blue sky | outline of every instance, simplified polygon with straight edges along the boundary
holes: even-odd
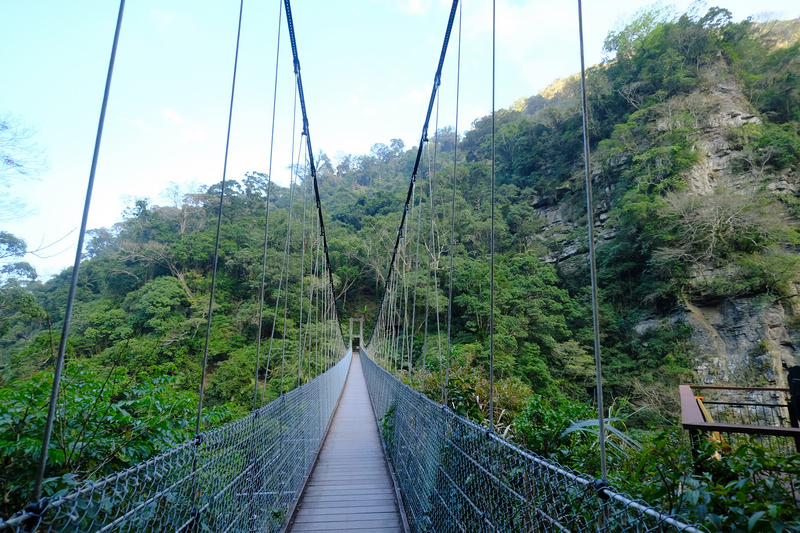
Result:
[[[123,209],[138,197],[149,197],[154,205],[168,202],[158,195],[172,182],[210,184],[221,180],[239,1],[231,0],[127,0],[97,175],[89,227],[109,226],[120,220]],[[2,82],[0,86],[0,115],[10,113],[36,132],[34,138],[46,156],[47,169],[34,181],[14,185],[27,204],[16,219],[0,221],[0,228],[26,239],[31,249],[63,239],[37,257],[28,258],[45,278],[72,264],[118,5],[115,0],[0,0]],[[293,11],[313,145],[334,160],[345,153],[367,153],[373,144],[400,137],[410,148],[419,138],[450,3],[443,0],[294,0]],[[576,1],[498,0],[497,106],[506,108],[518,99],[536,94],[553,81],[579,71]],[[246,171],[267,171],[277,35],[279,0],[246,0],[227,178],[239,180]],[[491,110],[491,1],[466,0],[463,4],[460,131]],[[285,19],[282,24],[273,176],[280,184],[287,184],[292,132],[293,78]],[[636,0],[584,0],[587,64],[600,62],[605,35],[649,3]],[[730,8],[737,20],[769,11],[779,18],[800,17],[797,0],[725,0],[709,4]],[[455,123],[456,38],[454,34],[443,77],[440,126]],[[676,10],[685,11],[689,1],[676,2]]]

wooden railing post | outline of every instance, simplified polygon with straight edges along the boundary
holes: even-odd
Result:
[[[684,427],[688,429],[690,437],[691,450],[694,464],[696,469],[698,464],[699,440],[702,435],[702,430],[687,428],[688,425],[702,423],[706,422],[695,397],[694,393],[689,385],[679,385],[680,396],[682,423]]]
[[[788,402],[790,422],[791,426],[796,428],[800,428],[800,366],[795,366],[789,369],[788,376],[789,393],[788,398]],[[794,436],[796,451],[800,454],[800,436]]]

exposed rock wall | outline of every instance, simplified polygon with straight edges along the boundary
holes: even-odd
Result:
[[[787,387],[787,368],[800,364],[800,332],[789,326],[790,318],[800,316],[800,298],[796,296],[779,302],[765,296],[752,298],[742,297],[715,302],[685,302],[685,310],[672,318],[686,320],[694,329],[693,339],[698,355],[695,369],[701,382],[707,384],[763,385]],[[767,191],[777,194],[796,194],[800,187],[800,177],[796,171],[772,176],[757,176],[732,172],[732,163],[738,154],[731,147],[728,140],[731,129],[761,122],[723,60],[719,60],[705,72],[700,88],[692,94],[679,96],[656,106],[653,111],[656,129],[663,130],[677,127],[688,111],[699,133],[693,144],[702,154],[699,163],[686,175],[688,192],[698,195],[712,195],[721,187],[736,191],[763,185]],[[552,204],[543,203],[533,206],[540,217],[547,221],[543,234],[559,243],[548,258],[549,262],[559,262],[586,252],[586,245],[575,238],[576,223],[569,215],[577,210],[561,202]],[[614,230],[608,222],[609,201],[614,183],[600,184],[595,178],[595,186],[599,186],[595,196],[597,243],[599,247],[614,237]],[[709,274],[711,265],[698,270],[697,276]],[[766,183],[757,183],[766,178]]]
[[[750,298],[734,298],[711,304],[686,304],[686,321],[694,327],[693,341],[697,347],[696,371],[702,383],[725,383],[746,386],[764,385],[787,387],[786,372],[789,367],[800,364],[800,337],[787,326],[787,316],[782,304],[763,297]],[[684,104],[689,110],[702,109],[698,116],[701,133],[695,145],[706,154],[687,176],[689,190],[698,195],[714,194],[717,188],[724,186],[735,190],[751,186],[753,176],[736,174],[731,171],[731,162],[735,154],[730,147],[726,136],[729,129],[760,121],[738,84],[729,73],[724,62],[720,61],[705,72],[704,89],[686,97]],[[766,188],[778,194],[795,190],[792,177],[776,176]]]
[[[742,386],[770,386],[787,387],[786,374],[787,369],[800,363],[800,346],[787,323],[787,317],[783,307],[779,302],[756,298],[734,298],[713,304],[697,305],[687,302],[684,319],[694,328],[693,340],[697,347],[696,369],[700,382],[706,384],[724,383]]]

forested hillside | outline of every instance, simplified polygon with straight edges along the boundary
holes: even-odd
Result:
[[[625,489],[729,532],[764,510],[753,531],[791,530],[800,512],[791,491],[763,485],[778,471],[800,474],[798,458],[764,458],[738,487],[728,484],[744,459],[733,455],[708,468],[715,473],[691,478],[693,467],[682,431],[674,431],[679,411],[677,385],[694,381],[786,385],[786,368],[800,363],[800,224],[800,21],[732,23],[729,11],[713,7],[708,12],[675,16],[657,9],[645,12],[606,39],[607,61],[587,71],[592,176],[597,213],[600,316],[607,401],[622,436],[610,470]],[[92,230],[88,238],[69,340],[60,435],[53,444],[51,491],[73,482],[67,473],[99,475],[143,459],[191,436],[188,423],[199,383],[220,184],[193,192],[172,184],[167,204],[139,198],[115,227]],[[573,421],[593,418],[594,372],[579,79],[573,75],[497,114],[496,178],[497,182],[495,360],[499,431],[543,455],[591,472],[598,468],[593,435],[568,429]],[[429,263],[439,279],[428,300],[416,299],[415,379],[425,377],[427,390],[438,391],[440,353],[434,314],[424,323],[426,304],[439,300],[438,321],[446,321],[453,172],[456,176],[451,407],[480,421],[487,412],[491,119],[487,115],[457,137],[451,127],[439,130],[426,147],[401,264],[412,273],[417,235],[422,249],[419,286],[425,288]],[[42,283],[22,262],[24,245],[3,233],[0,323],[0,443],[4,515],[23,505],[39,446],[50,374],[65,307],[70,270]],[[363,155],[348,155],[335,162],[323,153],[317,155],[321,197],[341,319],[364,316],[368,332],[381,297],[416,151],[394,138]],[[252,406],[268,176],[256,171],[226,185],[207,389],[210,425],[241,415]],[[286,369],[298,366],[300,276],[308,283],[317,247],[312,196],[300,167],[296,191],[271,185],[263,345],[285,341]],[[297,370],[282,371],[273,358],[264,394],[267,401],[297,384]],[[278,292],[291,199],[293,204],[286,322]],[[729,502],[742,493],[750,496],[733,512]],[[676,499],[684,484],[697,494]]]

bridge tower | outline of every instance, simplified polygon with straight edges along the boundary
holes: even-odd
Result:
[[[349,332],[349,344],[351,348],[356,349],[360,348],[360,347],[363,342],[363,316],[358,318],[350,318],[349,325],[350,323]],[[359,328],[358,333],[354,334],[354,322],[359,324]],[[359,344],[354,346],[353,343],[353,338],[356,337],[359,339]]]

